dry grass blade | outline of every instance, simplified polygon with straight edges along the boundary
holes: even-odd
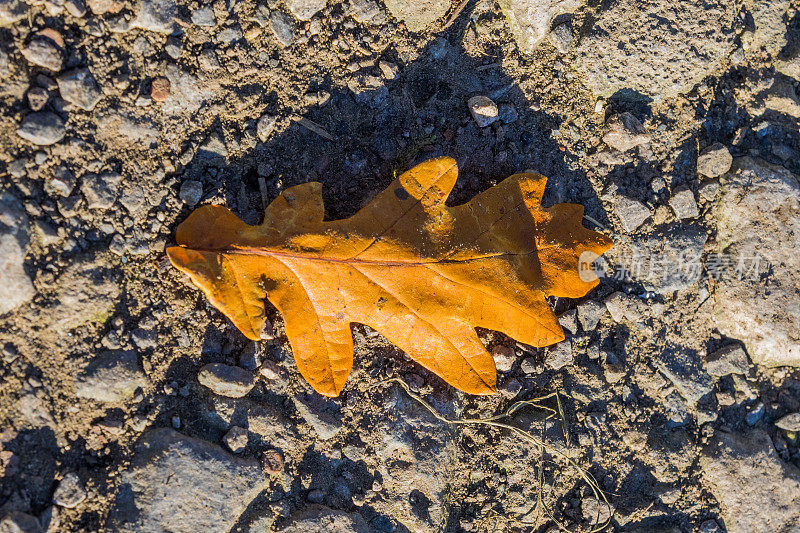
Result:
[[[579,465],[565,453],[547,444],[543,437],[538,437],[527,431],[499,420],[507,418],[523,407],[529,406],[549,412],[546,420],[557,415],[566,424],[559,396],[557,392],[529,400],[515,402],[503,413],[486,418],[449,419],[443,416],[421,397],[412,391],[404,381],[398,378],[390,378],[374,384],[372,388],[387,384],[396,383],[404,390],[407,395],[421,405],[437,419],[442,422],[451,425],[482,425],[510,431],[525,441],[539,448],[540,454],[540,463],[538,471],[539,483],[539,493],[536,506],[538,512],[543,511],[557,526],[561,531],[570,532],[568,528],[555,517],[551,510],[544,502],[543,488],[544,482],[543,466],[545,459],[545,453],[561,458],[578,473],[581,478],[589,487],[596,499],[604,503],[610,511],[611,506],[604,492],[591,474]],[[611,516],[605,521],[592,527],[589,533],[595,533],[603,530],[610,524]],[[538,402],[556,397],[558,409],[554,410]],[[570,445],[564,427],[565,438]]]

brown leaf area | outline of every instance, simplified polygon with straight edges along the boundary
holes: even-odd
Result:
[[[452,208],[444,204],[459,174],[455,160],[440,157],[420,164],[403,174],[351,218],[325,222],[320,183],[310,182],[287,189],[267,207],[262,225],[248,226],[225,207],[212,205],[197,208],[176,230],[176,246],[167,249],[168,256],[249,339],[258,340],[265,320],[264,299],[268,299],[284,317],[287,334],[299,371],[319,393],[334,397],[342,390],[353,364],[352,322],[362,323],[378,331],[409,356],[453,386],[471,394],[487,394],[495,391],[496,373],[493,359],[474,331],[475,326],[499,331],[525,344],[540,347],[564,340],[563,332],[546,300],[546,296],[583,297],[598,281],[585,282],[579,275],[579,258],[585,251],[600,255],[612,245],[607,237],[582,227],[583,206],[562,203],[546,209],[540,205],[547,178],[533,173],[515,174],[463,204]]]

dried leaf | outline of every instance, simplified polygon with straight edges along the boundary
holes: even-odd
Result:
[[[493,359],[475,333],[474,326],[500,331],[520,342],[535,346],[546,346],[563,340],[563,332],[544,297],[551,295],[576,298],[585,295],[598,281],[582,281],[577,265],[583,252],[604,253],[612,243],[604,236],[581,226],[583,207],[564,203],[543,210],[540,205],[547,178],[533,173],[516,174],[459,206],[447,207],[445,201],[456,180],[458,170],[453,158],[439,158],[422,163],[400,176],[359,212],[347,219],[325,222],[320,183],[310,182],[287,189],[268,206],[261,226],[248,226],[225,207],[211,205],[198,208],[176,230],[177,246],[167,249],[168,256],[249,339],[257,340],[265,320],[263,299],[267,298],[284,317],[287,334],[299,371],[320,394],[338,396],[351,370],[353,358],[352,321],[373,327],[424,367],[466,393],[485,394],[495,391],[496,372]]]

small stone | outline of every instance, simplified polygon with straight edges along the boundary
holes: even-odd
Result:
[[[726,173],[730,170],[733,159],[727,147],[717,141],[715,143],[703,150],[698,157],[697,162],[697,172],[702,175],[713,179]]]
[[[645,221],[653,215],[650,208],[638,201],[620,195],[615,198],[614,207],[615,212],[619,218],[623,228],[626,233],[632,232],[639,228]]]
[[[16,0],[0,0],[0,27],[9,26],[23,19],[27,15],[28,9],[28,5],[24,1]]]
[[[69,14],[76,18],[81,18],[86,15],[87,9],[85,3],[81,0],[65,0],[65,7]]]
[[[294,32],[295,30],[293,21],[289,15],[275,10],[270,16],[270,27],[278,41],[283,47],[289,47],[294,41],[295,37]]]
[[[20,51],[28,62],[48,69],[55,72],[61,71],[62,63],[62,55],[60,47],[50,39],[43,36],[36,36]]]
[[[574,38],[570,23],[562,23],[555,27],[550,34],[550,41],[557,50],[562,53],[567,53],[574,47]]]
[[[390,80],[394,80],[399,72],[399,67],[395,64],[387,61],[381,60],[378,65],[385,79]]]
[[[181,422],[181,418],[177,415],[173,415],[171,419],[171,424],[174,430],[175,429],[180,429],[182,424]]]
[[[473,118],[479,127],[485,127],[498,120],[499,111],[497,105],[489,98],[485,96],[479,95],[470,98],[467,103],[470,112]]]
[[[504,344],[497,344],[492,347],[492,355],[494,359],[497,372],[507,372],[511,370],[516,359],[515,350],[511,346]]]
[[[574,334],[578,332],[577,309],[570,309],[558,317],[558,321],[561,326],[569,331],[569,332]]]
[[[115,172],[105,172],[101,174],[88,174],[83,177],[83,182],[81,189],[87,201],[87,207],[91,209],[108,209],[112,207],[117,197],[120,184],[122,180],[122,176]]]
[[[800,413],[792,413],[784,416],[775,422],[775,426],[786,431],[793,432],[800,432]]]
[[[755,426],[763,418],[765,411],[765,405],[761,402],[757,402],[748,412],[746,416],[746,423],[750,426]]]
[[[639,120],[629,112],[626,112],[621,114],[612,116],[607,122],[608,132],[603,136],[603,140],[606,144],[619,151],[624,152],[640,145],[649,143],[651,138]]]
[[[234,426],[225,434],[224,439],[225,443],[230,450],[234,453],[240,453],[246,449],[248,442],[248,433],[246,429],[238,426]]]
[[[381,16],[382,14],[381,8],[375,0],[351,0],[351,11],[354,18],[361,23],[376,23],[385,18]]]
[[[179,193],[179,198],[187,205],[191,207],[197,204],[201,199],[203,192],[203,186],[199,181],[191,180],[187,180],[182,183]]]
[[[707,181],[701,184],[698,191],[700,195],[705,201],[710,202],[714,201],[720,189],[720,183],[716,180],[710,180],[712,181]]]
[[[183,42],[177,37],[169,36],[165,45],[165,50],[168,55],[173,59],[179,59],[181,55],[183,48]]]
[[[63,99],[80,108],[86,110],[92,110],[100,100],[102,96],[95,79],[91,73],[87,68],[80,68],[68,72],[57,78],[58,88]]]
[[[545,362],[548,367],[554,370],[558,370],[573,363],[573,356],[571,344],[570,340],[565,340],[551,347],[550,348],[546,356]]]
[[[165,77],[158,77],[153,80],[151,84],[151,90],[150,95],[153,101],[158,102],[164,102],[170,95],[170,91],[171,85],[169,80]]]
[[[582,5],[580,0],[501,0],[500,5],[521,52],[530,54],[542,40],[546,38],[555,18],[560,15],[577,11]]]
[[[53,503],[59,506],[71,509],[76,507],[86,499],[86,492],[77,474],[73,473],[67,473],[60,482],[53,496]]]
[[[516,378],[512,378],[505,381],[500,388],[500,392],[503,397],[507,399],[511,399],[517,396],[521,390],[522,386],[520,382]]]
[[[132,21],[131,26],[163,34],[170,34],[174,31],[175,25],[174,19],[177,13],[177,8],[175,0],[139,0],[136,7],[136,18]]]
[[[264,114],[258,120],[256,128],[256,132],[259,138],[262,142],[266,142],[269,137],[273,131],[275,127],[277,121],[277,117],[273,115],[269,114]]]
[[[28,105],[32,111],[41,111],[47,103],[49,99],[49,93],[45,89],[38,87],[31,87],[27,93]]]
[[[612,319],[615,323],[620,323],[626,320],[631,323],[637,323],[641,320],[644,310],[641,301],[634,297],[626,294],[618,290],[605,299],[604,304]]]
[[[307,21],[320,11],[325,8],[328,0],[286,0],[286,6],[291,13],[298,19],[303,21]]]
[[[34,517],[25,513],[15,511],[7,514],[0,521],[0,532],[5,533],[42,533],[42,529],[38,520]]]
[[[699,212],[694,195],[690,189],[686,188],[682,188],[673,193],[672,197],[670,198],[669,203],[675,213],[676,217],[680,220],[699,217]]]
[[[588,300],[577,307],[577,315],[582,327],[586,331],[592,331],[597,327],[604,308],[598,303],[592,300]]]
[[[264,452],[261,458],[261,464],[264,472],[269,475],[277,475],[283,472],[284,466],[284,458],[278,450],[271,449]]]
[[[252,372],[236,367],[219,363],[214,363],[203,366],[198,375],[198,380],[201,384],[209,389],[216,394],[231,398],[241,398],[248,394],[255,384],[255,377]]]
[[[235,456],[215,444],[185,436],[171,429],[162,428],[147,432],[135,447],[129,467],[120,476],[120,488],[112,505],[106,524],[95,529],[120,533],[147,532],[226,532],[237,529],[237,524],[252,501],[270,484],[255,458]]]
[[[533,374],[537,374],[541,372],[543,368],[533,357],[527,357],[522,360],[520,368],[523,372],[528,375]]]
[[[214,15],[213,10],[210,6],[197,9],[193,10],[191,16],[192,23],[198,26],[205,27],[212,27],[216,25],[216,21]]]
[[[65,198],[71,194],[76,182],[75,175],[68,168],[61,166],[55,170],[52,177],[44,183],[44,191],[51,196],[62,196]]]
[[[129,350],[122,351],[108,351],[97,355],[76,380],[76,396],[109,403],[123,402],[132,399],[137,388],[144,388],[147,384],[147,380],[144,374],[139,368],[136,353]]]
[[[724,531],[715,520],[707,520],[700,524],[699,533],[725,533]]]
[[[44,111],[29,114],[26,116],[17,132],[20,137],[34,144],[43,146],[55,144],[65,137],[66,132],[64,121],[57,115],[53,113]]]
[[[53,226],[42,220],[36,220],[33,225],[36,232],[44,246],[48,246],[56,243],[59,239],[58,231]]]
[[[709,374],[716,377],[722,377],[733,374],[742,375],[748,375],[751,364],[748,357],[744,349],[738,344],[730,344],[708,355],[706,361],[706,369]]]

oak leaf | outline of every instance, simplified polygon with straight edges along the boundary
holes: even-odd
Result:
[[[525,344],[540,347],[564,340],[563,331],[545,298],[551,295],[575,298],[585,295],[598,281],[584,281],[578,267],[581,253],[603,254],[612,244],[605,236],[582,227],[583,206],[562,203],[546,209],[540,206],[547,178],[533,173],[515,174],[462,205],[450,207],[444,204],[457,178],[457,164],[452,158],[437,158],[421,164],[404,173],[351,218],[325,222],[320,183],[310,182],[287,189],[267,207],[262,225],[250,226],[224,207],[215,205],[200,206],[176,230],[176,246],[167,249],[168,256],[248,338],[258,340],[265,321],[264,298],[268,299],[284,317],[286,332],[300,373],[321,395],[336,396],[342,389],[353,365],[352,322],[362,323],[378,331],[423,366],[466,393],[485,394],[495,391],[495,363],[473,328],[495,329]]]

